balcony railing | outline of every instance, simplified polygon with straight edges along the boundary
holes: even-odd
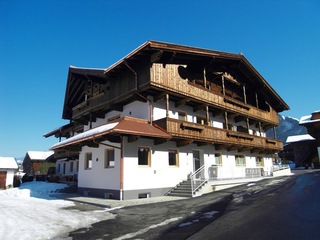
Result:
[[[174,73],[176,71],[167,72],[170,70],[158,69],[162,66],[153,66],[151,74],[150,82],[152,86],[163,89],[167,91],[174,92],[180,94],[180,96],[191,99],[195,99],[202,102],[207,104],[210,106],[230,112],[238,113],[252,119],[255,119],[273,125],[279,125],[278,119],[277,112],[272,109],[269,111],[265,111],[258,108],[254,106],[239,101],[226,96],[220,95],[213,91],[206,88],[187,83],[189,82],[179,77]]]
[[[253,150],[278,151],[282,150],[283,146],[282,141],[277,140],[253,135],[245,133],[228,130],[190,122],[183,121],[176,119],[168,118],[164,118],[155,121],[156,124],[163,128],[175,138],[179,139],[187,139],[192,140],[196,142],[204,142],[211,143],[217,145],[223,145],[227,147],[231,146],[235,147],[239,149],[241,148],[249,150]]]

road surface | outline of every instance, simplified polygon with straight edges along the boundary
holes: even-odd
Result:
[[[116,218],[112,220],[108,220],[97,223],[88,229],[79,229],[69,234],[72,239],[173,239],[186,239],[192,240],[199,239],[238,239],[262,239],[320,239],[320,172],[315,170],[299,170],[296,175],[277,178],[268,179],[204,195],[200,197],[169,202],[162,202],[144,205],[127,207],[112,211]]]

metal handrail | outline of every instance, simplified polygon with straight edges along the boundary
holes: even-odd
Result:
[[[192,173],[191,173],[189,177],[191,182],[192,197],[196,191],[207,182],[206,178],[203,178],[203,180],[200,176],[200,184],[197,185],[196,182],[197,181],[195,177],[196,177],[196,175],[201,173],[205,168],[205,165],[202,165],[201,167]]]

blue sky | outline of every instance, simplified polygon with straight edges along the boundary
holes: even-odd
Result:
[[[242,53],[287,103],[291,109],[281,114],[298,118],[320,109],[320,85],[318,72],[320,68],[320,2],[316,0],[293,1],[275,0],[260,1],[252,0],[214,1],[210,0],[156,1],[137,0],[109,1],[96,0],[88,1],[71,0],[39,1],[0,0],[0,79],[1,83],[0,106],[0,156],[23,157],[28,150],[45,151],[58,141],[53,137],[46,139],[42,135],[69,122],[61,118],[68,70],[69,65],[81,67],[106,68],[148,40],[156,40],[234,53]]]

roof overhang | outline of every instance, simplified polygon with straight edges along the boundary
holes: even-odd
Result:
[[[157,125],[149,123],[147,120],[128,117],[124,117],[114,122],[108,123],[98,127],[91,129],[79,134],[62,141],[56,144],[51,147],[52,150],[62,149],[63,148],[77,146],[82,146],[87,145],[88,142],[95,142],[103,140],[106,136],[110,135],[125,136],[131,135],[151,138],[170,139],[171,135]]]

